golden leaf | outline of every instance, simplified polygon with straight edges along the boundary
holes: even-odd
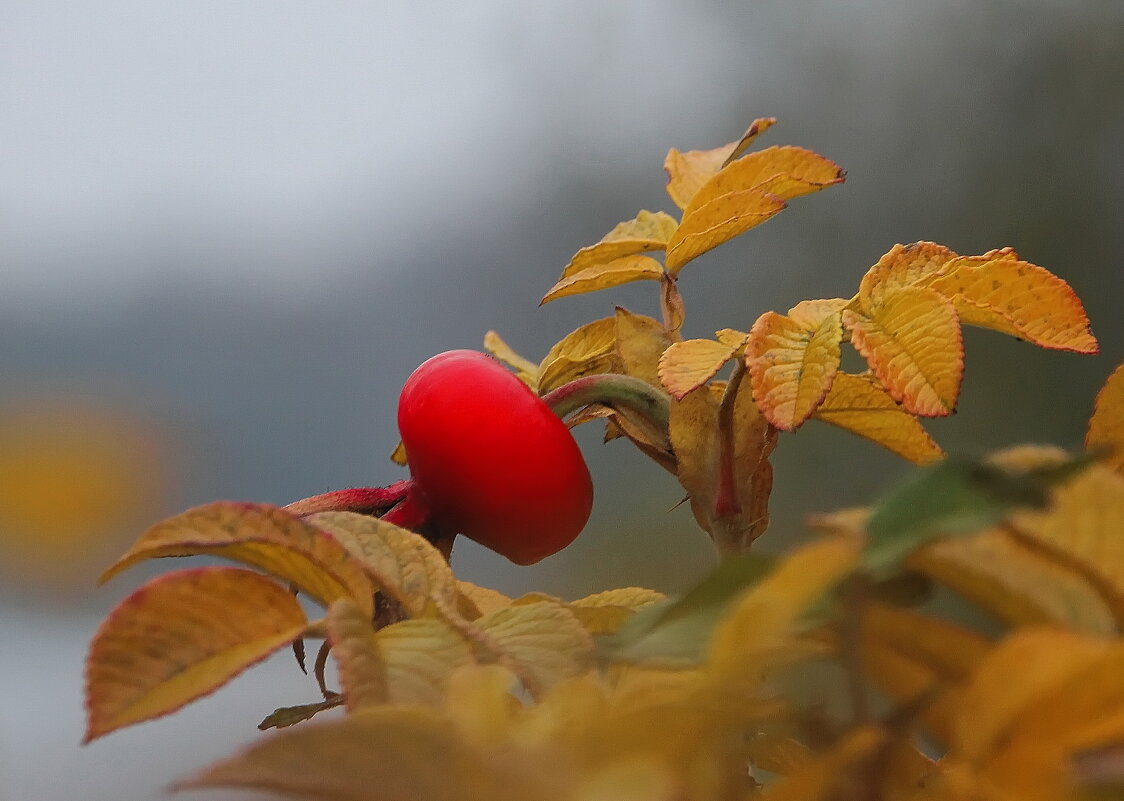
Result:
[[[170,713],[197,698],[209,694],[247,668],[300,636],[306,627],[306,618],[292,593],[274,581],[255,572],[237,568],[207,567],[174,572],[154,579],[130,595],[111,612],[94,635],[87,660],[85,689],[88,720],[85,742],[119,728]]]
[[[635,314],[621,307],[616,307],[616,352],[621,368],[625,374],[641,379],[655,386],[660,386],[658,375],[659,361],[661,355],[670,343],[662,324],[650,316]]]
[[[347,549],[353,559],[379,587],[398,600],[411,617],[424,616],[433,612],[454,613],[456,608],[456,586],[452,571],[440,552],[420,535],[374,517],[347,512],[324,512],[309,516],[308,521],[332,535]]]
[[[537,379],[540,394],[544,394],[584,375],[611,372],[615,364],[616,317],[605,317],[583,325],[563,338],[550,349],[540,366]]]
[[[707,204],[721,197],[751,189],[764,192],[785,200],[811,193],[844,180],[846,174],[837,164],[809,150],[793,146],[774,146],[745,156],[728,164],[707,180],[692,197],[684,212],[684,221]]]
[[[1093,464],[1071,480],[1053,490],[1051,508],[1041,512],[1025,510],[1015,512],[1009,520],[1010,530],[1042,547],[1078,571],[1098,589],[1112,608],[1119,624],[1124,621],[1124,551],[1119,540],[1119,532],[1124,531],[1124,476],[1103,465]]]
[[[762,801],[827,801],[839,797],[837,791],[840,785],[847,785],[847,774],[867,763],[887,739],[886,733],[871,726],[856,727],[846,734],[826,752],[810,760],[798,770],[769,787],[761,796]]]
[[[573,296],[618,286],[640,280],[658,280],[664,275],[664,269],[660,262],[648,256],[636,255],[626,255],[606,262],[600,263],[565,275],[541,298],[540,305],[559,298]]]
[[[1012,258],[1014,251],[998,251],[988,255],[956,259],[944,274],[933,278],[928,285],[953,301],[962,322],[1003,332],[1026,340],[1041,347],[1090,354],[1098,353],[1098,343],[1089,328],[1090,324],[1082,304],[1068,283],[1041,267]]]
[[[888,296],[902,289],[927,285],[929,281],[943,274],[958,257],[956,253],[941,245],[923,241],[907,245],[895,244],[861,279],[858,298],[864,311],[868,313]]]
[[[591,268],[630,256],[664,249],[667,242],[678,223],[674,218],[664,212],[650,212],[642,209],[635,218],[618,224],[596,244],[583,248],[577,252],[562,272],[562,279],[568,278]]]
[[[349,600],[339,600],[330,607],[326,618],[328,639],[332,647],[332,654],[339,668],[339,675],[343,696],[348,709],[352,710],[383,703],[387,700],[387,678],[370,616],[364,614]]]
[[[174,789],[233,787],[270,791],[321,801],[381,801],[385,799],[425,799],[429,801],[462,801],[467,797],[504,801],[518,801],[539,796],[532,778],[517,772],[514,765],[502,772],[486,764],[483,756],[470,746],[442,714],[422,707],[372,707],[331,723],[309,725],[283,731],[179,784]]]
[[[518,378],[537,392],[536,378],[538,371],[538,365],[520,355],[493,330],[489,330],[484,337],[483,346],[486,351],[504,364],[513,369]]]
[[[504,657],[502,663],[517,673],[532,694],[537,696],[559,681],[588,669],[592,665],[593,646],[591,637],[573,613],[560,603],[535,602],[528,604],[497,609],[481,617],[476,624],[492,641]]]
[[[476,585],[466,581],[457,580],[456,584],[459,600],[471,604],[469,619],[473,620],[496,609],[511,605],[512,599],[493,589]],[[464,608],[462,603],[460,608]]]
[[[449,677],[455,669],[475,662],[469,644],[444,621],[436,619],[404,620],[381,629],[374,636],[385,669],[388,704],[438,704],[443,700]]]
[[[408,460],[405,448],[403,443],[400,440],[390,455],[391,461],[401,466],[405,466],[408,464]]]
[[[772,312],[762,314],[751,329],[746,349],[746,359],[751,375],[754,399],[770,423],[781,430],[794,430],[809,418],[830,390],[840,362],[841,353],[842,325],[839,313],[827,314],[817,323],[812,312],[813,306],[800,309],[803,314],[799,320]]]
[[[746,189],[718,196],[701,206],[687,213],[667,244],[665,263],[667,269],[674,277],[687,262],[767,220],[785,208],[786,204],[782,198],[756,189]]]
[[[671,344],[659,358],[659,379],[671,395],[679,400],[711,379],[734,355],[736,348],[728,344],[706,339],[693,339]]]
[[[843,311],[843,321],[851,331],[853,344],[868,362],[882,383],[907,411],[924,416],[946,416],[955,408],[963,371],[963,350],[959,320],[951,302],[932,289],[920,287],[906,287],[885,296],[864,315],[850,309]]]
[[[943,453],[914,416],[905,411],[895,402],[881,385],[865,376],[858,376],[840,372],[836,376],[831,389],[814,414],[815,418],[842,428],[870,440],[915,463],[922,464],[942,458]]]
[[[161,557],[208,554],[219,556],[255,566],[292,583],[325,606],[341,598],[350,598],[369,614],[373,609],[373,588],[362,568],[343,545],[308,521],[299,519],[281,509],[265,504],[217,502],[192,509],[156,524],[146,531],[122,557],[101,576],[102,583],[129,566],[144,560]]]
[[[613,633],[639,609],[665,599],[663,594],[652,590],[635,587],[630,587],[604,591],[574,601],[568,604],[570,610],[591,634],[600,635]]]
[[[1110,376],[1097,394],[1093,414],[1089,422],[1086,437],[1086,447],[1108,446],[1111,450],[1106,462],[1119,473],[1124,474],[1124,364],[1121,364]]]
[[[1080,574],[1037,550],[1030,549],[1003,530],[990,530],[974,536],[951,538],[939,541],[916,551],[906,560],[906,565],[949,587],[1012,626],[1055,624],[1076,631],[1090,634],[1111,635],[1117,632],[1116,620],[1100,594]]]
[[[668,175],[667,191],[669,196],[680,209],[685,208],[699,188],[725,165],[743,154],[757,137],[776,122],[776,118],[758,118],[753,121],[741,139],[710,150],[681,152],[674,148],[670,149],[664,163],[664,168]]]
[[[748,333],[727,328],[716,331],[716,340],[722,344],[735,349],[735,354],[743,350],[748,339]]]

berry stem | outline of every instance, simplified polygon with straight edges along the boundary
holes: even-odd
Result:
[[[617,373],[607,373],[586,376],[574,380],[546,394],[542,399],[561,419],[578,410],[595,403],[618,410],[626,410],[635,413],[653,429],[659,432],[666,438],[669,422],[670,395],[638,378]]]
[[[288,504],[283,509],[296,516],[302,517],[325,511],[345,511],[376,516],[380,516],[404,499],[412,483],[410,480],[402,480],[385,487],[362,487],[332,491]]]

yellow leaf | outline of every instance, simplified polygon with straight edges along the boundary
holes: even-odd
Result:
[[[1119,537],[1124,528],[1124,476],[1103,465],[1094,464],[1072,479],[1053,490],[1051,507],[1043,512],[1016,511],[1009,520],[1010,530],[1061,559],[1078,571],[1098,589],[1112,608],[1119,624],[1124,621],[1124,552]]]
[[[847,733],[825,753],[810,760],[798,770],[769,787],[761,796],[762,801],[828,801],[842,796],[836,792],[840,786],[850,786],[863,779],[847,775],[849,771],[854,771],[869,761],[886,740],[886,733],[870,726],[857,728]],[[865,788],[873,793],[875,788]]]
[[[658,280],[664,275],[664,268],[658,261],[648,256],[636,255],[626,255],[606,262],[597,264],[566,275],[549,290],[540,301],[540,305],[559,298],[577,295],[614,287],[640,280]]]
[[[927,285],[952,299],[962,322],[996,330],[1027,340],[1041,347],[1090,354],[1098,353],[1098,343],[1089,328],[1090,324],[1082,304],[1068,283],[1041,267],[1013,258],[1013,251],[1000,251],[982,256],[956,259],[943,274],[935,278]]]
[[[831,389],[814,414],[815,418],[845,429],[885,447],[912,462],[922,464],[942,458],[943,453],[914,416],[905,411],[895,402],[881,385],[869,378],[840,372],[836,376]]]
[[[708,179],[692,197],[684,212],[684,221],[707,204],[723,196],[752,189],[765,192],[785,200],[811,193],[844,180],[846,174],[837,164],[809,150],[793,146],[774,146],[745,156],[730,163]]]
[[[461,599],[471,604],[471,619],[475,619],[496,609],[511,605],[512,599],[495,590],[470,583],[466,581],[456,580],[457,593]]]
[[[665,599],[663,594],[652,590],[635,587],[629,587],[604,591],[571,602],[568,606],[582,624],[591,634],[601,635],[614,633],[619,627],[639,609]]]
[[[418,619],[401,621],[381,629],[374,636],[385,670],[388,702],[394,704],[438,704],[443,700],[449,677],[456,668],[474,663],[470,645],[444,621],[435,619]]]
[[[770,312],[763,314],[752,327],[746,349],[746,361],[751,373],[754,398],[769,422],[781,430],[794,430],[809,418],[828,393],[839,365],[841,354],[842,325],[839,313],[825,315],[817,323],[809,308],[800,320]]]
[[[661,761],[653,757],[634,756],[630,758],[619,760],[582,779],[574,787],[573,801],[676,801],[685,797],[672,776],[669,767]]]
[[[946,416],[955,408],[963,371],[963,351],[959,320],[951,302],[932,289],[920,287],[907,287],[888,293],[864,315],[850,309],[843,311],[843,321],[852,332],[852,343],[868,362],[882,383],[907,411],[924,416]]]
[[[794,550],[764,579],[743,594],[715,629],[710,643],[707,670],[718,685],[728,682],[735,686],[747,682],[761,682],[763,670],[778,668],[786,662],[785,650],[799,632],[799,624],[808,610],[849,573],[857,562],[861,549],[860,538],[837,536],[820,540]]]
[[[944,539],[916,551],[905,561],[908,567],[929,576],[989,611],[1011,626],[1055,624],[1079,632],[1109,636],[1117,632],[1116,620],[1101,596],[1080,574],[1037,550],[1029,549],[1003,530],[990,530],[974,536]]]
[[[643,210],[635,218],[618,224],[596,244],[579,250],[563,271],[562,278],[567,278],[593,267],[626,257],[647,252],[663,250],[667,242],[678,223],[674,218],[664,212],[651,212]]]
[[[670,343],[666,332],[660,322],[649,316],[635,314],[621,307],[616,307],[616,352],[621,368],[625,374],[641,379],[659,387],[658,367],[660,356]]]
[[[1086,438],[1086,447],[1108,446],[1111,450],[1106,462],[1120,474],[1124,474],[1124,364],[1121,364],[1110,376],[1097,394],[1093,414],[1089,422]]]
[[[173,572],[150,581],[121,602],[106,618],[92,640],[86,667],[86,704],[88,716],[86,742],[121,727],[165,715],[202,696],[207,695],[250,666],[302,635],[307,622],[298,602],[286,588],[255,572],[236,568],[210,567]]]
[[[731,345],[706,339],[694,339],[670,344],[659,359],[659,380],[674,398],[680,399],[710,380],[735,353],[736,348]]]
[[[535,379],[538,372],[538,365],[521,356],[512,348],[494,330],[490,330],[484,335],[483,346],[486,351],[501,362],[514,370],[518,378],[533,389],[537,391]]]
[[[400,440],[390,455],[391,461],[401,466],[406,466],[408,462],[407,456],[404,445]]]
[[[339,600],[329,608],[326,620],[329,643],[338,666],[342,693],[348,709],[352,710],[383,703],[387,700],[387,678],[370,616],[363,614],[351,601]]]
[[[785,208],[786,204],[782,198],[756,189],[747,189],[717,196],[705,204],[687,213],[667,244],[665,263],[667,269],[674,277],[687,262],[767,220]]]
[[[680,210],[687,206],[691,198],[706,181],[727,163],[741,156],[757,137],[776,122],[776,118],[758,118],[753,121],[741,139],[710,150],[681,152],[672,148],[665,159],[664,168],[668,175],[667,193]]]
[[[719,343],[723,344],[735,349],[735,353],[743,350],[748,339],[748,333],[726,328],[716,332],[716,338]]]
[[[616,317],[605,317],[581,326],[554,345],[547,354],[540,366],[537,379],[540,394],[544,394],[582,376],[612,371],[615,364]]]
[[[129,551],[101,576],[102,583],[129,566],[150,558],[207,554],[219,556],[255,566],[292,583],[325,606],[340,598],[350,598],[369,614],[373,609],[373,587],[360,566],[342,544],[310,522],[299,519],[281,509],[263,504],[217,502],[192,509],[154,525],[139,538]]]
[[[869,314],[872,309],[883,302],[887,296],[905,288],[925,285],[948,270],[958,255],[944,246],[931,242],[922,241],[906,245],[896,244],[865,274],[860,283],[858,298],[864,311]]]
[[[437,612],[450,613],[456,609],[456,586],[452,571],[440,552],[420,535],[374,517],[347,512],[324,512],[309,516],[309,522],[329,533],[347,548],[352,557],[381,589],[387,592],[400,602],[410,616],[417,617],[429,614],[436,608]]]
[[[481,617],[476,624],[491,640],[503,656],[501,663],[513,670],[524,682],[529,692],[536,697],[558,681],[588,669],[592,665],[593,649],[591,637],[572,612],[559,603],[537,602],[528,604],[497,609]]]
[[[980,665],[966,688],[952,723],[952,744],[958,755],[971,761],[982,761],[1003,747],[1015,721],[1024,711],[1029,711],[1039,698],[1063,685],[1095,661],[1108,646],[1106,642],[1082,637],[1073,633],[1055,629],[1024,629],[1013,634],[993,649]]]
[[[311,724],[283,731],[175,786],[176,790],[221,787],[233,787],[275,792],[322,801],[382,801],[388,799],[424,799],[428,801],[462,801],[467,797],[501,801],[518,801],[539,797],[534,780],[511,764],[505,772],[494,768],[451,727],[448,718],[434,710],[414,706],[371,708],[331,723]]]
[[[468,665],[455,670],[449,677],[446,708],[456,728],[460,730],[470,742],[486,745],[503,744],[509,737],[523,706],[514,694],[518,688],[518,679],[511,671],[498,665]]]

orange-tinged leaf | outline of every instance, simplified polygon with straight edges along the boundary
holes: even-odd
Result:
[[[705,204],[687,213],[667,244],[665,264],[671,274],[676,275],[685,264],[702,254],[767,220],[785,208],[786,204],[782,198],[756,189],[747,189],[717,196]]]
[[[827,314],[811,328],[799,320],[772,312],[765,312],[752,327],[746,349],[746,362],[750,369],[754,399],[772,425],[782,430],[793,430],[809,418],[827,394],[834,380],[841,358],[842,321],[839,313]],[[800,318],[808,323],[816,322],[810,307]]]
[[[456,610],[456,585],[451,569],[440,552],[420,535],[374,517],[347,512],[324,512],[309,516],[309,522],[328,532],[346,547],[354,560],[378,586],[399,601],[411,617],[418,617],[437,612],[447,613]]]
[[[993,649],[980,666],[965,689],[959,708],[952,722],[952,744],[960,756],[975,761],[983,760],[1002,747],[1014,721],[1041,697],[1054,690],[1095,662],[1108,646],[1106,642],[1084,637],[1058,629],[1023,629],[1013,634]]]
[[[984,256],[961,258],[952,263],[946,272],[927,284],[953,301],[962,322],[1003,332],[1026,340],[1041,347],[1090,354],[1098,353],[1098,346],[1082,303],[1068,283],[1041,267],[1009,257],[1014,252],[1001,251]]]
[[[858,298],[862,309],[867,313],[884,300],[886,296],[908,287],[923,286],[949,269],[958,254],[939,244],[922,241],[907,245],[895,244],[861,279]]]
[[[102,575],[103,582],[127,567],[150,558],[207,554],[219,556],[255,566],[290,582],[325,606],[340,598],[350,598],[369,614],[373,608],[371,583],[345,547],[310,522],[299,519],[279,508],[264,504],[217,502],[192,509],[156,524],[143,534],[127,553]]]
[[[942,458],[943,453],[915,417],[902,409],[879,383],[865,376],[858,376],[840,372],[836,376],[831,389],[814,414],[815,418],[842,428],[870,440],[915,463],[922,464]]]
[[[906,561],[907,567],[929,576],[989,611],[1011,626],[1058,625],[1074,631],[1097,635],[1111,636],[1117,632],[1117,624],[1112,612],[1096,589],[1075,570],[1039,551],[1026,547],[1005,531],[992,529],[971,537],[958,537],[941,540],[915,551]]]
[[[745,156],[728,164],[707,180],[692,197],[684,212],[684,220],[707,204],[722,196],[751,189],[757,189],[784,199],[790,199],[817,191],[844,180],[845,172],[837,164],[810,150],[793,146],[774,146]]]
[[[1010,530],[1063,560],[1095,585],[1113,609],[1118,622],[1124,622],[1124,549],[1121,545],[1120,532],[1124,531],[1124,476],[1103,465],[1093,464],[1064,484],[1053,489],[1051,507],[1043,512],[1017,511],[1009,519]]]
[[[640,280],[659,280],[664,273],[664,268],[658,261],[648,256],[638,255],[626,255],[618,258],[569,273],[557,282],[542,298],[540,305],[559,298],[577,295],[614,287]]]
[[[537,389],[535,381],[538,371],[538,365],[519,355],[495,330],[490,330],[484,335],[483,346],[486,351],[504,364],[513,369],[518,378],[533,389]]]
[[[1085,442],[1087,449],[1106,445],[1110,450],[1106,463],[1110,465],[1119,473],[1124,475],[1124,364],[1121,364],[1109,377],[1098,393],[1095,402],[1094,411],[1089,423]]]
[[[596,244],[579,250],[562,272],[563,279],[573,276],[592,267],[630,256],[663,249],[679,222],[664,212],[651,212],[643,210],[633,219],[618,224]]]
[[[699,188],[725,165],[743,154],[757,137],[776,122],[776,118],[758,118],[753,121],[741,139],[710,150],[681,152],[674,148],[670,149],[664,163],[664,168],[668,175],[667,191],[669,196],[681,210],[685,208]]]
[[[963,348],[959,321],[952,303],[931,288],[906,287],[886,295],[864,315],[850,309],[843,311],[843,321],[851,331],[853,344],[868,362],[881,382],[907,411],[924,416],[944,416],[950,414],[956,405],[963,371]]]
[[[415,799],[430,801],[462,801],[467,797],[504,801],[535,798],[537,789],[527,777],[519,776],[513,768],[502,773],[486,765],[482,756],[464,740],[446,716],[424,707],[375,707],[326,724],[310,724],[281,732],[177,785],[175,789],[227,787],[249,788],[322,801],[381,801]]]
[[[787,316],[806,329],[813,330],[819,328],[828,319],[838,315],[850,304],[851,300],[838,298],[802,301],[788,311]]]
[[[673,397],[680,399],[710,380],[734,355],[736,348],[732,345],[706,339],[693,339],[671,344],[659,358],[659,380]]]
[[[611,372],[615,365],[616,317],[605,317],[583,325],[563,338],[550,349],[539,368],[537,379],[540,394],[544,394],[582,376],[596,373]]]
[[[174,572],[154,579],[130,595],[109,614],[92,639],[86,669],[87,742],[116,729],[170,713],[201,696],[209,694],[244,670],[300,636],[308,624],[298,602],[284,586],[255,572],[237,568],[209,567]]]
[[[532,694],[537,696],[559,681],[582,672],[592,666],[593,644],[590,635],[571,611],[561,604],[541,601],[522,605],[497,609],[481,617],[475,624],[489,637],[505,658],[502,663],[518,674]]]

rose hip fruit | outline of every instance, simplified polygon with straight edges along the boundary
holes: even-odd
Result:
[[[412,477],[411,495],[429,511],[436,527],[449,534],[460,533],[522,565],[529,565],[564,548],[578,536],[588,519],[592,504],[592,482],[582,454],[566,426],[532,390],[495,360],[480,352],[457,350],[436,355],[419,366],[406,382],[399,399],[398,422]]]

